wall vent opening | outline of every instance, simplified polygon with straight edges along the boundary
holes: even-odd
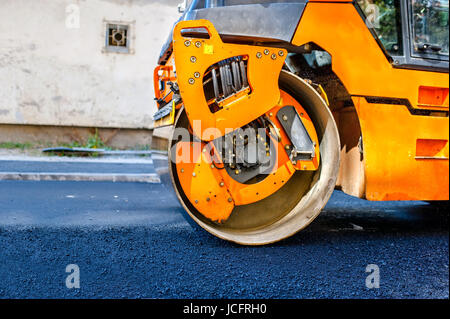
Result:
[[[105,45],[104,52],[123,53],[133,53],[131,47],[131,39],[132,41],[131,32],[131,27],[129,24],[121,23],[110,23],[106,22],[105,25]]]

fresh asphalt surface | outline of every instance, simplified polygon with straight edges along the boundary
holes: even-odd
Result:
[[[307,229],[280,243],[262,247],[243,247],[217,239],[203,231],[196,231],[182,218],[180,205],[171,193],[161,184],[96,182],[18,181],[0,181],[0,298],[263,298],[449,298],[449,248],[448,213],[422,202],[402,202],[372,203],[352,198],[336,190],[323,212]],[[80,289],[68,289],[65,285],[66,275],[65,269],[68,264],[77,264],[80,269]],[[368,264],[377,264],[380,270],[380,288],[368,290],[365,284],[366,274],[365,269]]]

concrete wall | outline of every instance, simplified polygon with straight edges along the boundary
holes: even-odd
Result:
[[[152,73],[162,45],[165,41],[173,24],[179,16],[176,6],[180,0],[0,0],[0,124],[15,124],[124,128],[150,128],[152,124],[152,116],[156,108],[153,99]],[[131,48],[132,54],[110,53],[102,52],[105,45],[105,20],[129,22],[134,32]],[[77,10],[79,10],[79,28],[77,22]]]

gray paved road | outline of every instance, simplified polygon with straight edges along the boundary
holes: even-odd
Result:
[[[57,173],[61,172],[68,173],[76,173],[80,172],[85,173],[121,173],[136,174],[140,173],[144,174],[155,173],[155,171],[151,161],[140,163],[122,163],[102,161],[85,162],[79,161],[24,161],[0,160],[0,172],[27,172],[40,173],[44,172],[51,173]]]
[[[57,297],[68,298],[90,297],[211,298],[449,298],[448,213],[431,207],[426,203],[371,203],[349,197],[336,191],[320,217],[306,230],[283,242],[265,247],[241,247],[215,238],[204,232],[195,232],[181,216],[179,204],[161,184],[86,182],[36,182],[0,181],[0,298],[30,297],[39,298]],[[80,266],[81,289],[66,289],[65,266],[74,263]],[[366,264],[377,264],[380,269],[380,289],[368,290],[365,285]]]

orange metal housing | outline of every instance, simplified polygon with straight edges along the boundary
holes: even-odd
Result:
[[[449,77],[448,73],[443,73],[396,68],[389,62],[352,3],[326,3],[316,0],[308,3],[292,41],[296,46],[312,42],[324,49],[332,56],[332,68],[352,97],[360,123],[363,143],[364,161],[364,181],[362,197],[372,200],[449,200],[449,155],[449,117],[442,117],[437,114],[429,116],[413,115],[405,105],[370,103],[365,97],[388,97],[408,100],[412,109],[448,110],[448,93]]]
[[[278,86],[278,77],[287,54],[286,50],[277,48],[230,44],[223,43],[212,23],[206,20],[195,20],[193,21],[183,21],[176,24],[173,33],[173,42],[175,65],[177,71],[178,83],[185,107],[194,135],[204,140],[213,140],[211,136],[207,135],[203,136],[203,129],[215,128],[218,130],[217,138],[254,120],[275,106],[281,97]],[[211,112],[204,95],[203,78],[205,71],[212,65],[223,60],[235,56],[248,56],[248,81],[251,88],[251,94],[246,94],[231,102],[215,113]],[[190,28],[205,28],[209,34],[209,39],[196,39],[184,37],[181,31]],[[201,119],[201,126],[195,125],[193,121]]]
[[[221,160],[210,154],[210,150],[215,150],[213,143],[187,142],[179,142],[176,146],[176,165],[177,175],[185,194],[193,206],[206,217],[219,223],[225,221],[230,215],[235,205],[247,205],[261,200],[271,195],[287,183],[296,170],[317,170],[320,162],[320,154],[318,137],[312,121],[302,106],[287,93],[281,90],[279,103],[266,114],[272,121],[277,122],[277,126],[281,127],[275,115],[282,106],[289,105],[294,106],[301,117],[302,121],[316,146],[315,152],[316,156],[312,159],[299,161],[294,165],[290,160],[284,149],[290,141],[285,132],[280,130],[281,139],[279,143],[272,137],[272,141],[277,149],[277,159],[273,170],[263,181],[253,184],[242,184],[233,179],[224,169],[218,169],[224,164],[220,163],[218,168],[211,164]]]

